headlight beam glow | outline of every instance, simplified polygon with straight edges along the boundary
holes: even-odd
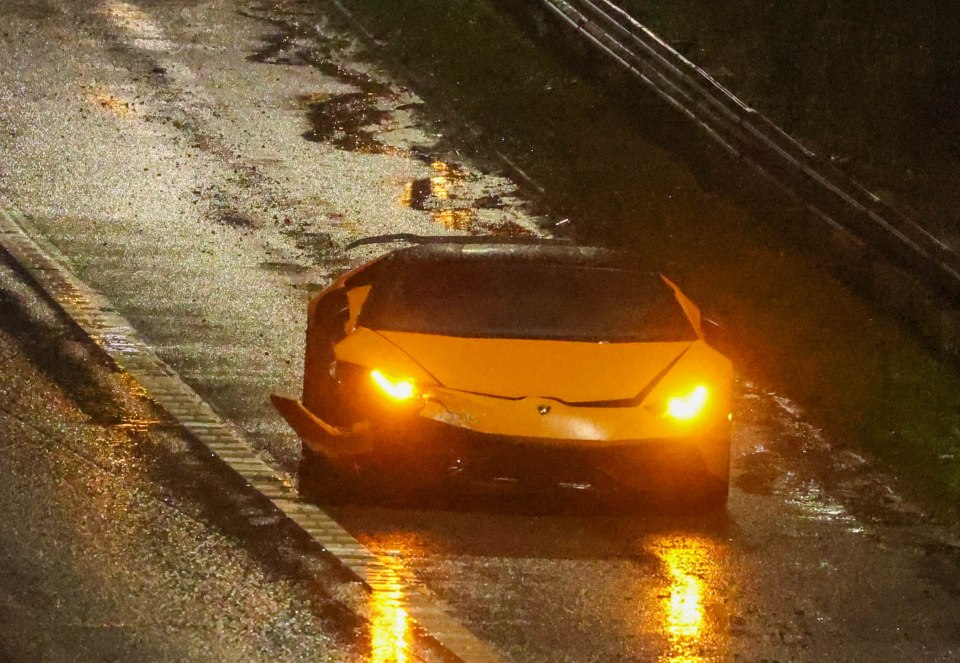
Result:
[[[709,396],[709,392],[706,386],[700,385],[686,394],[668,399],[666,415],[680,421],[689,421],[700,415],[706,406]]]
[[[371,372],[371,378],[381,391],[395,401],[407,401],[413,398],[417,395],[417,391],[413,381],[406,379],[395,379],[387,376],[377,369]]]

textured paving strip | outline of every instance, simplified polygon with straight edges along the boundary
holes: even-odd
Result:
[[[399,602],[405,612],[428,634],[450,652],[467,663],[501,661],[501,656],[450,616],[438,598],[425,588],[412,582],[387,559],[382,559],[368,550],[321,508],[300,498],[297,488],[261,459],[245,440],[237,433],[166,364],[160,360],[129,322],[116,312],[107,299],[72,275],[63,265],[53,248],[42,248],[24,230],[25,220],[16,213],[0,209],[0,245],[53,301],[67,315],[119,366],[143,386],[148,396],[179,421],[188,432],[273,504],[374,592],[400,593]]]

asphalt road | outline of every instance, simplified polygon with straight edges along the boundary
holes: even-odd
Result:
[[[322,14],[305,4],[0,2],[0,204],[33,216],[30,231],[56,247],[76,274],[105,294],[187,381],[245,433],[269,463],[294,476],[299,444],[269,407],[268,391],[298,391],[305,301],[340,270],[375,253],[341,250],[353,238],[388,232],[540,232],[552,219],[532,214],[516,183],[453,151],[423,100],[358,52],[351,36],[329,28]],[[510,661],[715,660],[956,660],[960,655],[960,539],[957,528],[934,524],[864,457],[840,448],[809,423],[796,405],[746,375],[738,379],[731,501],[725,513],[602,512],[589,502],[445,506],[417,509],[353,506],[331,511],[359,540],[441,598],[452,614]],[[56,660],[192,660],[400,659],[420,657],[415,641],[384,658],[377,650],[376,610],[359,608],[358,590],[282,522],[252,520],[243,487],[196,459],[188,443],[136,398],[136,390],[33,304],[23,283],[5,271],[0,286],[2,485],[0,642],[11,660],[33,660],[37,650]],[[683,176],[686,166],[651,146],[664,178]],[[103,635],[91,653],[81,645],[93,630]],[[299,27],[293,33],[276,28],[278,18]]]
[[[354,615],[367,598],[357,583],[349,580],[263,499],[182,434],[178,425],[156,407],[128,377],[119,371],[3,260],[0,264],[0,528],[0,661],[351,661],[371,657],[371,624]]]

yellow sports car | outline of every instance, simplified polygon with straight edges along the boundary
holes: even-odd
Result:
[[[535,484],[586,486],[605,480],[635,490],[670,488],[717,504],[727,500],[732,362],[706,343],[699,309],[665,276],[639,268],[634,257],[615,251],[544,242],[507,244],[488,240],[445,240],[394,250],[345,274],[309,302],[303,400],[272,395],[273,404],[302,439],[306,463],[320,463],[324,470],[315,479],[348,487],[373,467],[410,485],[457,476]]]

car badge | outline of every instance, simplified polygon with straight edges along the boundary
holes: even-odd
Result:
[[[551,408],[550,406],[545,404],[540,404],[537,409],[540,415],[545,415],[550,412]]]

